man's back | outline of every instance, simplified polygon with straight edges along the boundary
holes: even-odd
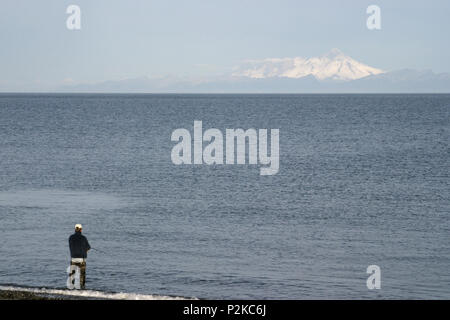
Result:
[[[85,236],[84,236],[79,232],[77,231],[69,237],[69,244],[71,256],[73,258],[87,258],[87,252],[90,248],[88,241]]]

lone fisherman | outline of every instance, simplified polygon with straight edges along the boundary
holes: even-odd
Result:
[[[75,224],[75,233],[69,237],[69,244],[71,256],[71,266],[75,266],[79,267],[80,271],[80,288],[85,290],[86,269],[86,265],[87,251],[91,248],[86,237],[82,233],[82,224]]]

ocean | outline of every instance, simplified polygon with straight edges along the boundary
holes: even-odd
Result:
[[[214,299],[395,299],[450,298],[450,210],[449,167],[450,95],[295,95],[59,94],[0,94],[0,286],[58,289],[65,288],[69,260],[68,239],[76,223],[83,223],[83,232],[94,249],[88,253],[86,286],[90,290],[159,296],[172,296]],[[204,130],[215,127],[223,132],[228,128],[279,129],[280,164],[278,174],[262,176],[258,165],[174,165],[171,160],[171,133],[178,128],[193,130],[194,120],[202,121]],[[369,290],[366,283],[368,265],[378,265],[381,271],[381,289]]]

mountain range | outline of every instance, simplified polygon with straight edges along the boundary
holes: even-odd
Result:
[[[333,49],[328,53],[318,57],[271,58],[259,60],[249,60],[236,67],[228,74],[203,78],[159,77],[143,77],[90,84],[67,85],[57,88],[58,92],[109,92],[152,93],[450,93],[450,73],[444,73],[436,74],[430,70],[422,71],[410,69],[387,71],[369,66],[346,55],[337,49]]]

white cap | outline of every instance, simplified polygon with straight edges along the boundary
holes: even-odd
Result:
[[[82,229],[82,225],[80,224],[76,224],[75,227],[75,229]]]

